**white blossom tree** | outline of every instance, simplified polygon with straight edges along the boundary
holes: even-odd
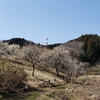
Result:
[[[1,41],[0,42],[0,57],[4,56],[4,57],[8,58],[9,54],[10,56],[13,55],[17,55],[20,49],[20,46],[18,45],[13,45],[15,44],[9,45],[7,44],[9,43],[5,43]]]
[[[59,72],[64,72],[62,73],[66,74],[67,78],[68,81],[72,83],[76,76],[77,76],[79,69],[80,71],[83,66],[84,68],[84,64],[78,60],[75,54],[76,53],[71,51],[65,50],[60,49],[58,50],[56,49],[50,52],[46,53],[45,53],[41,55],[41,61],[47,66],[52,67],[56,69],[57,75],[59,75]]]
[[[31,46],[26,46],[25,48],[24,46],[21,52],[21,54],[22,58],[23,58],[28,61],[32,64],[33,72],[32,71],[32,76],[34,76],[35,66],[39,61],[39,55],[40,55],[36,46],[35,47]]]

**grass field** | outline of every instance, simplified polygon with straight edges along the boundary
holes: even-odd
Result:
[[[54,74],[54,70],[52,69],[53,72],[42,70],[44,71],[39,70],[39,68],[35,70],[35,75],[36,76],[32,77],[32,69],[30,65],[28,63],[19,61],[15,60],[17,61],[12,60],[8,60],[7,63],[11,63],[12,65],[17,66],[23,67],[28,76],[27,77],[27,84],[32,88],[31,91],[20,93],[9,93],[5,91],[0,90],[0,100],[100,100],[100,75],[89,75],[81,76],[75,80],[76,81],[72,84],[69,84],[65,83],[63,79],[60,78]],[[2,63],[2,60],[1,61]]]

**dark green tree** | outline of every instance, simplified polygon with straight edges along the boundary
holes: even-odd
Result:
[[[84,55],[81,55],[83,61],[86,61],[92,64],[95,64],[100,58],[100,37],[94,37],[90,38],[90,37],[86,39],[85,39],[83,43],[83,46],[82,47],[84,51]]]

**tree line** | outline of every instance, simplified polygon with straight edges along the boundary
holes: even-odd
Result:
[[[83,35],[75,40],[80,41],[84,42],[83,43],[82,50],[83,48],[84,53],[82,54],[80,54],[80,60],[84,62],[88,62],[93,65],[94,64],[95,64],[99,61],[100,57],[100,36],[99,36],[96,34],[88,34],[90,35],[86,34],[87,35]]]
[[[18,46],[22,47],[29,44],[34,44],[34,43],[23,38],[14,38],[7,40],[3,40],[3,42],[6,42],[11,45],[13,44],[20,45]]]

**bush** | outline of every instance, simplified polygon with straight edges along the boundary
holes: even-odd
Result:
[[[3,63],[0,67],[0,88],[3,90],[5,90],[9,92],[20,92],[24,86],[24,84],[23,86],[26,76],[26,75],[23,68],[18,67],[10,65],[6,63]]]

